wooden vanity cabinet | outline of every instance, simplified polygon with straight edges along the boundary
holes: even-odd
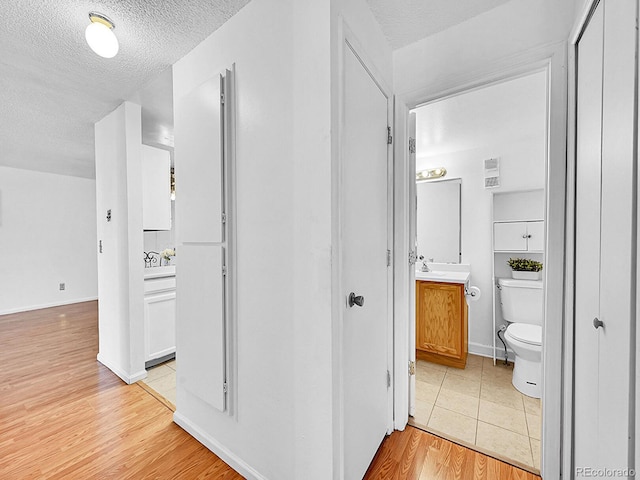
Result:
[[[463,284],[426,281],[416,281],[416,358],[444,365],[460,368],[465,368],[467,355],[468,321],[468,309]]]

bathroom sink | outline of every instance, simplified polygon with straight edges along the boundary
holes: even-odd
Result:
[[[416,274],[416,280],[427,281],[432,281],[450,283],[459,283],[464,284],[468,282],[470,274],[469,272],[459,271],[438,271],[438,270],[426,272],[417,269]]]

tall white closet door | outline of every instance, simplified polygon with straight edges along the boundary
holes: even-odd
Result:
[[[599,285],[600,281],[600,224],[602,89],[604,6],[600,3],[578,45],[578,75],[576,197],[576,274],[575,284],[576,298],[575,313],[576,317],[575,334],[575,401],[574,405],[575,419],[574,436],[576,440],[575,461],[576,466],[587,466],[596,457],[597,443],[593,439],[597,438],[598,431],[594,413],[598,411],[598,396],[594,394],[598,389],[598,333],[592,325],[592,320],[600,315]]]
[[[636,90],[635,80],[636,62],[636,18],[637,0],[607,0],[605,4],[604,25],[604,41],[602,137],[601,252],[600,313],[604,328],[599,329],[599,394],[600,398],[599,429],[600,455],[606,467],[615,468],[628,463],[631,408],[630,402],[631,340],[632,323],[635,319],[635,296],[632,291],[635,274],[634,264],[633,217],[635,149],[634,145]]]
[[[632,436],[630,390],[632,327],[634,322],[635,298],[632,288],[635,273],[634,266],[633,217],[635,149],[634,142],[636,93],[635,74],[637,0],[601,0],[578,45],[577,165],[576,170],[576,251],[574,438],[575,468],[624,468],[628,466]]]

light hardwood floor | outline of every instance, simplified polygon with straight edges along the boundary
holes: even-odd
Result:
[[[172,411],[137,384],[127,385],[96,361],[98,342],[96,301],[11,315],[0,316],[0,480],[45,479],[213,479],[238,479],[243,478],[216,456],[172,422]],[[539,477],[417,429],[408,426],[404,432],[395,432],[385,439],[365,478],[372,479],[532,480]]]
[[[0,317],[0,478],[4,480],[23,479],[180,479],[214,478],[235,479],[242,477],[179,427],[172,422],[172,412],[138,385],[127,385],[96,360],[98,342],[97,329],[97,302],[79,304]]]

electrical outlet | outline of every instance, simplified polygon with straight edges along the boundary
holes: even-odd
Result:
[[[59,289],[60,291],[64,291],[65,289],[65,283],[60,283],[59,285]]]

